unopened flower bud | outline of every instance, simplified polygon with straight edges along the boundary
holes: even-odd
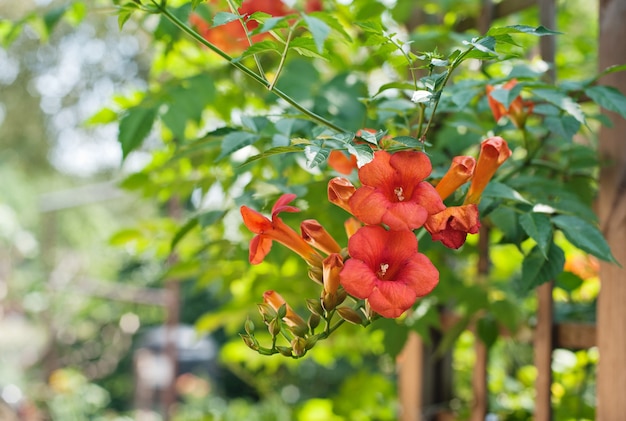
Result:
[[[323,272],[321,267],[314,266],[310,266],[308,272],[309,278],[315,282],[319,284],[323,284]]]
[[[255,351],[259,349],[259,344],[255,337],[251,335],[243,334],[240,335],[244,342],[250,349],[255,350]]]
[[[246,332],[246,333],[251,334],[254,332],[255,328],[255,326],[253,322],[248,318],[244,324],[244,328]]]
[[[291,342],[292,352],[295,357],[299,357],[303,356],[306,352],[306,346],[307,342],[305,338],[299,337],[295,337]]]
[[[323,309],[321,305],[319,300],[315,299],[307,299],[306,302],[307,307],[311,313],[321,316],[323,313]]]
[[[311,219],[301,222],[301,234],[303,239],[309,244],[319,250],[327,254],[335,253],[339,252],[341,248],[336,241],[318,221]]]
[[[356,189],[352,183],[347,179],[339,177],[335,177],[329,181],[328,188],[328,198],[330,202],[338,206],[351,213],[351,210],[348,202],[350,198],[354,193]]]
[[[264,322],[268,322],[273,319],[276,318],[277,314],[275,310],[269,305],[266,303],[261,303],[257,304],[259,312],[263,317]]]
[[[284,346],[276,346],[276,348],[281,355],[288,357],[292,357],[292,352],[291,348]]]
[[[340,307],[336,309],[338,313],[341,318],[349,322],[358,325],[363,325],[363,320],[361,316],[358,312],[353,309],[349,307]]]
[[[313,332],[315,328],[319,325],[321,318],[320,316],[314,313],[313,313],[309,316],[308,323],[309,329],[312,333]]]
[[[281,324],[281,319],[275,318],[268,323],[268,330],[272,337],[276,337],[280,332],[282,323]]]
[[[314,335],[307,338],[306,337],[305,349],[308,350],[309,350],[314,347],[318,340],[318,336],[316,335]]]
[[[328,257],[324,259],[322,263],[323,267],[323,279],[324,291],[325,295],[335,294],[338,288],[340,283],[340,279],[339,275],[344,266],[343,260],[338,253],[331,253]]]

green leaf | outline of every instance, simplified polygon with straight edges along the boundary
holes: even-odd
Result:
[[[570,293],[579,288],[585,281],[577,275],[571,272],[564,271],[557,277],[556,282],[556,286],[565,290]]]
[[[551,243],[548,253],[547,260],[538,246],[535,246],[525,258],[522,264],[522,282],[524,287],[528,291],[544,283],[554,279],[562,272],[565,261],[565,256],[563,250],[555,244]]]
[[[483,196],[496,198],[510,200],[521,203],[528,204],[530,203],[518,192],[509,186],[499,182],[495,181],[491,181],[487,186],[483,192]]]
[[[548,116],[544,119],[544,123],[551,133],[559,135],[568,141],[572,139],[575,134],[579,131],[581,125],[579,121],[574,117],[570,115],[565,115],[561,116]]]
[[[541,252],[546,259],[548,258],[548,253],[552,239],[553,231],[550,217],[544,213],[537,213],[533,212],[521,215],[519,219],[519,223],[527,234],[534,240],[535,240]]]
[[[577,103],[571,98],[565,94],[556,90],[550,89],[534,89],[532,93],[544,99],[572,116],[583,125],[586,124],[585,117],[579,104]]]
[[[241,131],[238,131],[227,134],[222,140],[221,147],[221,151],[219,155],[216,160],[218,161],[238,150],[244,147],[252,144],[261,138],[259,135],[253,133]]]
[[[332,15],[328,13],[324,12],[313,12],[308,15],[314,17],[323,21],[332,29],[341,34],[346,41],[351,42],[352,39],[341,23]]]
[[[272,30],[277,29],[281,27],[287,26],[287,19],[283,15],[279,17],[271,17],[264,19],[262,24],[256,29],[251,34],[259,34],[271,31]]]
[[[489,348],[494,344],[497,339],[499,331],[498,326],[495,320],[491,317],[483,317],[478,320],[476,328],[478,336],[483,342]]]
[[[356,156],[357,160],[357,165],[360,167],[370,162],[373,158],[373,151],[369,145],[363,144],[347,144],[347,149],[350,154]]]
[[[120,121],[118,139],[121,145],[123,154],[123,158],[127,157],[129,153],[140,146],[145,138],[150,132],[157,113],[157,109],[152,107],[137,106],[128,109],[126,113]]]
[[[374,96],[374,97],[385,91],[390,89],[411,90],[415,90],[415,86],[411,83],[405,82],[392,82],[384,84],[378,89],[378,90]]]
[[[589,96],[595,103],[608,110],[619,114],[622,118],[626,118],[626,96],[614,87],[606,86],[593,86],[585,89],[585,94]]]
[[[626,71],[626,64],[621,64],[623,65],[615,65],[607,67],[604,71],[599,74],[594,80],[598,79],[602,76],[613,73],[624,71]]]
[[[228,12],[222,12],[217,12],[213,19],[213,22],[212,27],[216,27],[219,26],[238,20],[240,16],[236,14]]]
[[[197,226],[199,221],[197,217],[193,217],[186,222],[176,233],[172,239],[170,245],[170,250],[174,250],[176,246],[185,236],[188,233]]]
[[[397,136],[399,137],[394,137],[393,140],[407,146],[415,148],[423,148],[424,144],[424,143],[413,137],[407,136]]]
[[[315,145],[309,145],[305,147],[304,151],[308,168],[314,168],[321,165],[322,163],[326,162],[330,153],[330,149]]]
[[[128,20],[131,17],[132,13],[139,9],[139,6],[134,2],[127,2],[119,9],[118,16],[118,23],[119,29],[122,29],[124,25]]]
[[[224,211],[218,210],[211,210],[213,211],[208,211],[198,215],[197,218],[199,223],[202,228],[215,224],[218,221],[224,216]]]
[[[68,6],[60,6],[62,7],[57,7],[53,9],[46,13],[43,17],[43,21],[45,25],[47,33],[50,34],[68,9]]]
[[[513,26],[499,27],[490,28],[486,35],[497,36],[507,34],[518,33],[522,33],[534,35],[538,36],[555,35],[561,34],[561,33],[549,29],[543,26],[534,27],[525,25],[511,25]]]
[[[506,327],[510,332],[514,332],[518,329],[520,320],[520,311],[519,306],[515,303],[506,299],[504,300],[500,300],[494,301],[489,304],[489,309],[497,321]]]
[[[495,38],[490,36],[481,37],[475,38],[469,41],[463,41],[464,44],[473,46],[473,47],[482,52],[492,55],[497,55],[495,48],[496,42]]]
[[[255,43],[246,49],[239,58],[243,58],[249,56],[269,51],[274,52],[280,55],[282,53],[282,49],[281,45],[274,41],[266,40],[259,42]]]
[[[324,51],[324,44],[329,35],[331,30],[328,24],[316,17],[309,15],[304,14],[303,17],[309,30],[311,33],[315,42],[317,49],[320,54]]]
[[[290,43],[289,47],[295,51],[301,56],[322,59],[327,61],[328,59],[322,55],[318,53],[316,44],[314,40],[309,36],[302,36],[293,39]]]
[[[388,319],[382,318],[377,320],[374,326],[379,329],[384,331],[384,337],[383,341],[385,348],[385,352],[394,358],[401,352],[407,339],[409,330],[406,326],[399,323],[394,319]]]
[[[241,166],[243,166],[258,160],[266,158],[272,156],[282,154],[298,152],[302,152],[304,147],[296,145],[292,146],[283,146],[271,148],[264,152],[253,156],[247,159]]]
[[[618,263],[612,254],[609,246],[598,228],[584,220],[576,216],[570,215],[557,215],[552,218],[552,222],[562,231],[566,238],[572,245],[601,259],[609,262]]]
[[[118,114],[109,108],[103,108],[86,120],[84,124],[88,126],[94,125],[111,123],[117,120]]]

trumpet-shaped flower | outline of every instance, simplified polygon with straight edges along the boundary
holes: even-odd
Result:
[[[323,260],[323,278],[324,294],[335,294],[340,284],[340,273],[344,267],[344,263],[342,257],[337,253],[333,253]]]
[[[302,238],[309,244],[319,250],[327,254],[337,253],[342,249],[336,241],[318,221],[311,219],[301,222],[301,230]]]
[[[319,266],[322,257],[300,236],[290,227],[279,218],[278,214],[282,212],[298,212],[299,208],[287,204],[297,197],[293,194],[285,194],[280,197],[272,208],[272,218],[271,220],[256,211],[244,206],[240,209],[243,221],[247,228],[257,235],[251,240],[250,244],[249,259],[251,264],[260,264],[271,249],[273,239],[294,251],[307,261],[311,266]]]
[[[476,163],[476,161],[473,157],[465,156],[457,156],[453,158],[452,163],[447,172],[437,185],[436,189],[443,201],[472,177]]]
[[[418,252],[418,244],[415,235],[410,231],[388,231],[380,226],[370,225],[362,228],[349,239],[348,250],[351,258],[346,261],[340,275],[340,281],[346,292],[359,299],[367,299],[372,310],[387,318],[397,318],[413,305],[417,298],[430,293],[439,281],[439,272],[426,256]]]
[[[431,184],[423,180],[431,173],[432,167],[430,160],[424,153],[415,151],[403,151],[392,154],[382,150],[375,152],[373,160],[359,169],[359,176],[362,186],[355,191],[348,202],[353,215],[366,224],[378,224],[383,223],[393,230],[411,230],[421,227],[427,219],[428,215],[442,211],[445,207],[439,195]]]
[[[329,181],[327,190],[328,194],[328,200],[332,203],[340,207],[349,212],[351,212],[349,204],[349,200],[357,189],[354,186],[348,179],[340,177],[335,177]]]
[[[527,117],[531,114],[534,107],[533,101],[524,101],[520,95],[519,95],[510,103],[508,108],[503,104],[494,98],[493,98],[492,93],[496,88],[488,84],[486,88],[488,102],[495,120],[497,121],[504,116],[508,116],[515,126],[522,129],[525,125]],[[517,79],[512,79],[504,84],[501,89],[510,90],[514,88],[517,84]]]
[[[446,246],[450,248],[457,249],[462,246],[465,242],[467,234],[473,234],[477,233],[480,227],[478,208],[475,204],[461,206],[449,207],[443,211],[434,215],[430,215],[425,224],[425,228],[431,235],[433,240],[440,241]]]
[[[481,144],[481,149],[472,180],[464,204],[478,204],[480,200],[483,191],[499,167],[509,158],[512,153],[508,146],[507,142],[502,138],[498,136],[494,136],[485,140]]]

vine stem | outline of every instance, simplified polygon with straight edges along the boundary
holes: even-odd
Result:
[[[288,51],[288,48],[290,43],[294,28],[297,26],[298,22],[296,22],[291,28],[290,26],[285,43],[285,47],[282,54],[281,53],[281,58],[277,69],[276,74],[273,80],[268,88],[271,91],[275,89],[275,83],[277,82],[281,72],[282,72]]]
[[[321,116],[306,108],[281,90],[276,88],[266,79],[244,65],[238,60],[234,58],[213,44],[209,42],[174,15],[166,8],[157,3],[153,0],[153,3],[161,13],[188,35],[217,54],[238,70],[242,72],[286,102],[294,108],[310,119],[335,131],[341,133],[348,133],[348,131]]]
[[[449,80],[453,72],[458,66],[462,61],[462,60],[468,53],[475,48],[471,46],[469,48],[458,56],[448,68],[448,72],[443,81],[440,89],[439,89],[437,98],[434,103],[433,108],[424,131],[419,138],[420,141],[424,142],[427,134],[432,124],[441,97],[441,93]]]
[[[232,1],[233,0],[227,0],[228,4],[231,11],[231,13],[238,15],[238,19],[243,29],[247,40],[250,47],[253,43],[251,37],[243,17],[239,15],[238,11]],[[254,54],[253,57],[259,71],[260,76],[265,79],[266,77],[262,66],[256,54]]]

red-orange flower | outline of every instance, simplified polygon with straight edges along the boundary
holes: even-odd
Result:
[[[433,215],[430,215],[424,226],[431,235],[434,241],[441,241],[446,247],[457,249],[463,245],[466,239],[467,234],[473,234],[477,233],[480,227],[479,215],[477,205],[471,204],[462,206],[448,207],[443,211]]]
[[[519,95],[512,101],[507,109],[504,104],[495,99],[491,94],[496,87],[487,84],[486,89],[488,102],[497,123],[502,116],[508,116],[511,121],[519,128],[523,128],[527,118],[532,112],[534,105],[531,101],[524,101],[520,95]],[[512,79],[503,85],[501,89],[510,90],[514,88],[517,84],[517,79]]]
[[[391,154],[383,150],[375,152],[373,160],[359,169],[359,178],[362,184],[351,197],[348,203],[353,215],[367,224],[386,224],[391,230],[411,230],[421,227],[429,215],[442,211],[445,207],[439,195],[431,184],[423,180],[431,173],[432,167],[430,160],[424,153],[415,151],[402,151]]]
[[[351,212],[349,204],[349,200],[352,196],[356,190],[353,184],[348,180],[344,178],[339,177],[335,177],[329,181],[327,190],[328,194],[328,200],[332,203],[340,207],[349,212]]]
[[[336,241],[318,221],[311,219],[301,222],[301,230],[302,238],[309,244],[317,249],[322,251],[327,254],[336,253],[340,252],[341,248]]]
[[[484,140],[481,144],[481,149],[472,180],[468,193],[463,204],[478,204],[483,191],[497,170],[510,156],[511,152],[506,141],[498,135]]]
[[[411,231],[388,231],[380,226],[370,225],[362,228],[349,239],[348,248],[351,258],[344,263],[344,268],[340,274],[340,283],[350,295],[360,299],[367,299],[372,310],[385,317],[392,318],[398,317],[415,303],[416,299],[431,292],[439,281],[439,272],[426,256],[418,252],[417,239]]]
[[[342,151],[338,150],[332,150],[328,158],[328,164],[331,168],[340,173],[347,175],[351,174],[354,169],[357,169],[357,161],[356,156],[352,155],[346,156]]]
[[[244,29],[239,21],[233,21],[216,27],[212,27],[198,13],[192,13],[189,19],[190,23],[195,26],[199,34],[208,41],[227,52],[238,52],[245,49],[249,46]],[[256,12],[263,12],[275,17],[280,16],[285,16],[296,12],[279,0],[245,0],[238,10],[239,14],[245,18]],[[304,6],[306,13],[322,10],[321,0],[308,0]],[[252,31],[258,27],[258,22],[251,20],[246,20],[246,27],[248,32]],[[220,6],[224,10],[228,10],[227,3],[216,0],[209,0],[209,4]],[[268,34],[260,34],[252,37],[252,42],[257,42],[261,41],[269,36]]]
[[[467,156],[457,156],[453,158],[452,163],[447,172],[437,185],[436,189],[443,201],[472,177],[476,163],[475,158]]]
[[[248,229],[257,235],[251,240],[250,244],[249,259],[251,264],[260,264],[271,249],[272,241],[275,240],[289,248],[301,256],[312,266],[318,266],[321,261],[321,256],[300,236],[290,227],[283,222],[277,215],[281,212],[298,212],[299,208],[286,205],[297,196],[293,194],[284,194],[277,201],[272,209],[272,219],[270,220],[258,212],[245,206],[240,208],[244,223]]]
[[[323,260],[323,278],[324,294],[335,294],[337,290],[340,283],[340,273],[344,267],[344,263],[342,257],[337,253],[333,253]]]

